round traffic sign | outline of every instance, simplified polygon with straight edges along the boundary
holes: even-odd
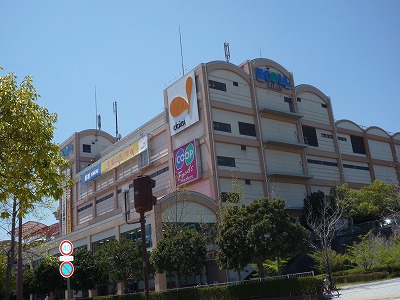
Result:
[[[61,275],[65,278],[69,278],[74,272],[74,267],[72,263],[68,261],[61,263],[59,269]]]
[[[60,243],[59,248],[59,250],[62,255],[67,256],[71,255],[73,251],[73,244],[68,240],[64,240]]]

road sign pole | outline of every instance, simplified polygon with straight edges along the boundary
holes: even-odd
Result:
[[[144,211],[141,211],[140,214],[141,233],[142,247],[142,254],[143,266],[144,284],[145,300],[149,300],[149,292],[148,273],[148,265],[147,252],[146,241],[145,228],[145,224],[146,220],[144,215]]]
[[[67,281],[67,300],[71,299],[70,298],[70,291],[71,293],[70,284],[70,279],[68,276]]]

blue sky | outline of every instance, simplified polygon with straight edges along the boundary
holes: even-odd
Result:
[[[210,1],[131,1],[74,0],[64,1],[19,1],[3,0],[0,4],[0,67],[0,76],[14,71],[20,80],[26,75],[32,75],[41,98],[39,103],[60,116],[53,140],[59,144],[75,132],[96,127],[95,86],[97,93],[97,111],[102,117],[102,130],[115,134],[115,120],[112,103],[118,101],[119,132],[124,136],[163,111],[163,90],[181,75],[181,61],[179,39],[179,25],[181,32],[185,68],[189,71],[201,63],[216,60],[224,60],[224,42],[230,42],[231,63],[237,64],[260,56],[274,60],[293,73],[296,85],[304,83],[315,86],[331,98],[335,119],[349,119],[363,126],[378,126],[390,132],[398,132],[400,62],[400,1],[392,0],[372,1],[366,0],[306,1]]]

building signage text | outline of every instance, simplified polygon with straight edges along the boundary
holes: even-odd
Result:
[[[200,162],[199,158],[198,141],[194,140],[174,150],[174,167],[176,182],[176,186],[180,186],[187,183],[191,182],[200,178]]]
[[[98,165],[92,168],[87,172],[82,175],[81,178],[81,185],[84,185],[88,183],[98,177],[101,176],[101,164]]]
[[[266,82],[269,88],[281,91],[282,91],[283,88],[291,89],[291,84],[287,76],[279,73],[273,72],[267,69],[268,70],[264,70],[261,68],[257,68],[255,69],[257,80],[261,82]]]

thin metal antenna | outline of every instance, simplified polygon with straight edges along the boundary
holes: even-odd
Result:
[[[116,136],[115,136],[117,141],[119,140],[118,127],[118,117],[117,106],[117,102],[115,102],[117,101],[113,102],[113,111],[115,115],[115,120],[116,132]]]
[[[95,86],[95,106],[96,120],[96,130],[98,129],[98,125],[97,127],[98,123],[97,122],[98,122],[97,117],[98,119],[97,103],[97,97],[96,88],[96,84]]]
[[[179,31],[180,43],[180,50],[181,58],[182,72],[182,76],[184,76],[185,72],[184,66],[183,53],[182,42],[182,38],[180,29],[180,25],[179,27]]]
[[[261,49],[259,50],[260,54],[260,58],[262,58],[262,56]]]
[[[230,60],[230,56],[229,43],[225,42],[224,45],[225,57],[227,62],[231,61]]]

